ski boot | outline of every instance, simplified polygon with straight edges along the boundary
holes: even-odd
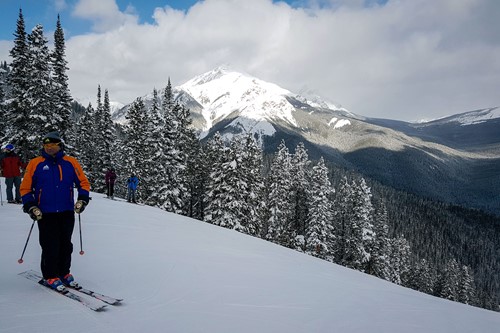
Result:
[[[75,289],[79,289],[81,288],[77,282],[74,279],[73,275],[70,273],[69,273],[60,279],[64,285]]]
[[[53,278],[49,279],[46,279],[45,281],[48,286],[53,289],[59,292],[63,292],[65,289],[65,287],[59,278]]]

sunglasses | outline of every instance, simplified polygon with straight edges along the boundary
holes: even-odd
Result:
[[[55,148],[59,146],[61,144],[59,143],[46,143],[42,145],[45,147],[43,148]]]

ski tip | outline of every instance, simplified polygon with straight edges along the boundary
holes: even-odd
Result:
[[[97,312],[101,312],[105,311],[105,310],[107,306],[108,305],[104,304],[98,307],[94,308],[91,309]]]

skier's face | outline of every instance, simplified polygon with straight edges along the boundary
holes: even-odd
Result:
[[[61,149],[60,144],[58,143],[48,143],[43,145],[44,149],[47,154],[52,156],[54,157]]]

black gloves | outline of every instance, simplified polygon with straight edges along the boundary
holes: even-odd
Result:
[[[75,213],[79,214],[83,212],[89,201],[88,197],[78,196],[77,202],[75,204],[74,209]]]
[[[33,220],[37,221],[42,219],[42,213],[40,209],[36,206],[33,206],[29,208],[28,213]]]
[[[24,203],[23,210],[24,212],[29,214],[30,218],[31,218],[36,221],[42,219],[42,213],[38,206],[34,203],[36,202],[29,202],[25,204]]]

